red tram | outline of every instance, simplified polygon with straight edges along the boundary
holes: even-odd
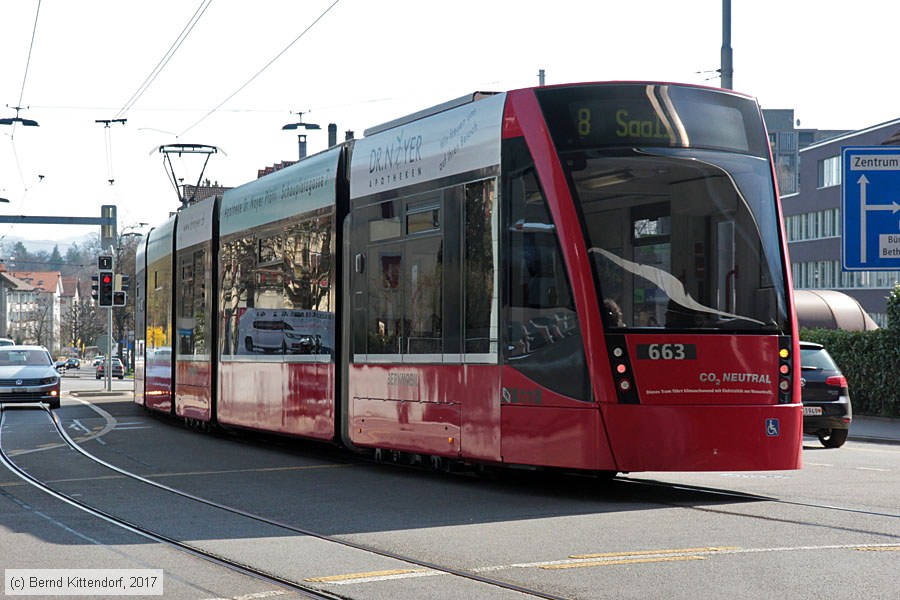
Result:
[[[135,402],[197,423],[259,430],[344,444],[353,449],[391,451],[473,463],[565,468],[599,472],[799,469],[802,421],[796,363],[798,341],[785,244],[767,135],[756,100],[729,91],[664,83],[597,83],[474,94],[366,131],[364,138],[338,145],[291,166],[184,209],[150,233],[138,254],[139,331]]]

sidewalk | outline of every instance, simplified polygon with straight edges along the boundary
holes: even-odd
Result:
[[[900,444],[900,419],[894,419],[864,416],[854,416],[850,426],[849,437],[850,440]]]

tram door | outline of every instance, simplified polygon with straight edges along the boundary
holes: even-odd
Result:
[[[533,169],[527,168],[510,176],[506,193],[505,246],[508,253],[505,276],[505,336],[502,378],[502,453],[505,462],[557,466],[578,464],[590,469],[595,463],[595,448],[600,426],[598,409],[592,399],[582,336],[568,275],[562,258],[556,226],[552,219],[546,199]]]

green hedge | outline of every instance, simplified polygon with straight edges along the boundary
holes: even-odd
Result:
[[[896,368],[900,363],[900,341],[897,336],[887,329],[857,332],[823,329],[801,329],[800,339],[824,345],[847,379],[854,413],[860,415],[891,417],[900,417],[900,374]]]
[[[900,418],[900,329],[900,285],[896,285],[887,298],[887,310],[888,326],[879,330],[857,332],[822,329],[800,329],[800,339],[824,345],[847,378],[854,414]]]

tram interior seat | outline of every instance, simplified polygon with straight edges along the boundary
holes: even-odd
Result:
[[[528,333],[522,324],[514,321],[509,323],[509,335],[507,348],[510,356],[521,356],[531,353],[531,346]]]
[[[524,322],[514,321],[509,324],[509,336],[508,349],[513,357],[528,354],[544,346],[553,344],[565,338],[574,335],[577,331],[577,323],[572,313],[559,312],[548,315],[538,315],[530,318]]]

